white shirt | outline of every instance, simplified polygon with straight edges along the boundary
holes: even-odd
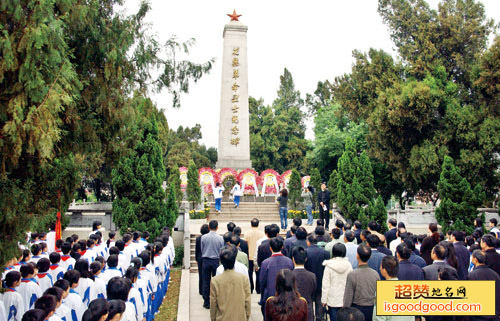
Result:
[[[0,321],[7,321],[7,315],[4,304],[2,298],[3,297],[0,293]]]
[[[49,272],[44,272],[42,273],[38,273],[36,277],[36,279],[41,290],[43,292],[49,288],[52,287],[54,282],[52,276]]]
[[[55,251],[55,239],[56,235],[55,231],[51,231],[47,233],[46,240],[47,245],[48,249],[48,253],[51,253]]]
[[[248,270],[245,265],[235,260],[234,271],[242,274],[246,276],[249,281]],[[224,272],[224,268],[223,265],[219,265],[219,266],[216,271],[216,275],[219,275],[223,273]]]
[[[94,277],[94,283],[93,288],[94,286],[94,291],[96,298],[107,298],[106,285],[105,281],[100,277],[102,274],[102,273]]]
[[[7,321],[21,321],[23,315],[27,310],[24,305],[23,301],[20,294],[16,291],[12,292],[9,291],[4,293],[2,300],[5,308],[5,314],[3,314],[7,316]]]
[[[134,310],[133,310],[136,315],[137,320],[142,320],[144,317],[144,313],[143,308],[144,306],[142,302],[141,295],[138,289],[133,287],[130,290],[128,298],[128,302],[132,303],[134,306]]]
[[[84,304],[88,307],[89,303],[97,297],[96,292],[95,294],[94,282],[92,279],[86,278],[81,277],[79,280],[79,283],[75,290],[80,296]]]
[[[231,194],[233,194],[233,196],[242,196],[242,193],[241,188],[239,184],[235,184],[237,185],[234,185],[231,191]]]
[[[134,305],[130,302],[126,302],[126,308],[124,312],[120,321],[138,321],[136,317]]]
[[[224,187],[222,185],[218,187],[215,187],[214,192],[213,190],[214,195],[214,199],[221,199],[223,196]]]
[[[69,308],[65,304],[61,304],[56,310],[55,314],[59,317],[64,321],[72,321],[71,318],[71,312]]]
[[[23,301],[23,305],[26,309],[26,311],[34,308],[34,304],[37,299],[42,296],[42,291],[38,284],[33,281],[25,281],[24,278],[20,285],[16,290],[20,295]]]
[[[84,313],[86,309],[86,305],[85,304],[84,305],[80,296],[74,289],[70,289],[70,293],[69,294],[64,301],[64,304],[70,309],[71,317],[72,315],[71,321],[81,321],[82,319],[83,313]]]
[[[397,238],[392,241],[391,241],[390,245],[390,249],[393,255],[395,256],[396,254],[396,249],[399,244],[401,244],[401,239],[402,238],[398,237]]]
[[[48,320],[49,321],[62,321],[62,320],[58,315],[54,313]]]
[[[111,268],[107,267],[103,273],[102,271],[99,277],[101,279],[107,284],[110,279],[114,277],[122,277],[122,275],[121,271],[117,268]]]
[[[75,259],[68,255],[61,255],[61,260],[59,263],[59,265],[64,269],[62,270],[67,271],[73,269],[75,265]]]
[[[48,272],[49,272],[52,277],[52,280],[54,284],[57,280],[62,279],[65,272],[65,271],[60,265],[56,264],[55,265],[51,265],[51,266]]]

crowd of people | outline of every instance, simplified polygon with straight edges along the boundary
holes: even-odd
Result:
[[[118,240],[114,231],[108,232],[108,238],[104,241],[100,230],[102,222],[94,221],[92,230],[87,239],[80,239],[77,234],[57,241],[53,230],[47,233],[30,233],[28,244],[20,244],[19,255],[9,260],[2,275],[2,284],[5,292],[0,295],[0,321],[153,321],[168,289],[170,270],[175,254],[173,241],[168,228],[164,228],[162,234],[152,241],[147,231],[126,233]]]
[[[266,225],[263,234],[259,227],[259,220],[255,218],[251,220],[251,230],[245,231],[243,239],[241,228],[231,222],[227,224],[228,233],[218,235],[218,222],[214,219],[200,228],[201,235],[196,238],[196,258],[199,270],[199,292],[203,297],[203,307],[210,310],[211,320],[249,320],[251,311],[251,293],[255,290],[260,296],[259,304],[265,321],[311,321],[315,320],[348,321],[378,321],[393,320],[408,321],[421,320],[424,316],[377,316],[375,304],[377,280],[494,280],[496,285],[496,316],[474,316],[469,320],[500,320],[500,232],[497,227],[498,221],[493,217],[485,229],[480,219],[476,220],[474,232],[470,235],[460,231],[450,231],[443,235],[435,223],[429,224],[427,235],[416,235],[407,231],[404,223],[389,218],[387,232],[381,234],[381,225],[373,221],[363,230],[358,220],[351,225],[337,219],[334,228],[328,231],[323,220],[319,219],[313,233],[308,233],[302,225],[302,220],[294,219],[291,227],[283,237],[277,224]],[[426,320],[439,321],[456,320],[455,316],[425,316]]]

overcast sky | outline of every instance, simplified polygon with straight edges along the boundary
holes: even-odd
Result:
[[[285,67],[292,73],[296,86],[304,99],[306,93],[313,93],[319,80],[332,79],[336,76],[349,72],[353,61],[351,53],[353,49],[366,51],[371,47],[383,49],[394,54],[393,47],[388,31],[377,11],[377,0],[317,0],[313,1],[255,0],[219,0],[215,1],[197,0],[182,0],[178,1],[152,0],[152,9],[148,16],[148,20],[152,25],[152,29],[163,43],[172,35],[176,35],[182,41],[192,37],[196,39],[196,46],[191,50],[190,61],[202,62],[214,57],[216,62],[210,74],[203,77],[198,83],[191,86],[190,93],[181,97],[181,109],[173,109],[170,96],[166,92],[152,96],[159,108],[165,109],[169,126],[175,129],[179,126],[193,126],[197,123],[201,124],[203,136],[202,142],[208,146],[217,147],[221,81],[221,60],[223,44],[222,34],[224,26],[230,20],[226,15],[236,9],[237,13],[242,15],[239,20],[248,26],[249,95],[258,98],[263,98],[266,104],[270,104],[275,99],[280,77]],[[487,16],[500,23],[500,0],[483,0]],[[135,10],[140,0],[125,0],[126,10]],[[307,138],[313,138],[311,122],[308,122]],[[438,0],[429,0],[431,6],[437,9]]]

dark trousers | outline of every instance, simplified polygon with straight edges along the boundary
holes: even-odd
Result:
[[[329,226],[330,216],[329,212],[330,210],[327,204],[327,209],[328,210],[324,211],[322,206],[319,206],[319,213],[320,219],[323,219],[325,223],[325,229],[328,230]]]
[[[255,289],[257,294],[260,294],[261,293],[260,288],[260,276],[259,278],[260,273],[260,269],[256,271],[255,272],[256,277],[255,284]]]
[[[254,262],[253,260],[249,260],[249,264],[248,273],[250,283],[251,293],[253,293],[254,287],[253,275],[254,271]]]
[[[353,304],[352,306],[353,308],[357,308],[359,310],[364,314],[365,320],[366,321],[372,321],[373,316],[373,312],[374,306],[360,306]]]
[[[202,257],[203,264],[202,262],[203,268],[202,273],[203,293],[204,305],[209,305],[210,303],[210,282],[212,277],[215,276],[217,267],[219,266],[219,259],[203,258]]]
[[[321,321],[323,314],[323,309],[324,311],[321,301],[321,293],[316,293],[314,301],[314,305],[315,309],[314,308],[315,316],[315,320]]]
[[[328,312],[330,319],[330,321],[337,321],[336,315],[338,310],[341,308],[339,307],[328,307]]]
[[[203,293],[202,270],[203,272],[203,259],[201,258],[196,262],[198,263],[198,267],[199,283],[199,294],[202,295]]]

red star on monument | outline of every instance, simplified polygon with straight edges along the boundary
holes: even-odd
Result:
[[[239,21],[238,18],[243,15],[239,14],[241,15],[236,14],[236,12],[234,9],[232,14],[226,14],[232,19],[229,21]]]

